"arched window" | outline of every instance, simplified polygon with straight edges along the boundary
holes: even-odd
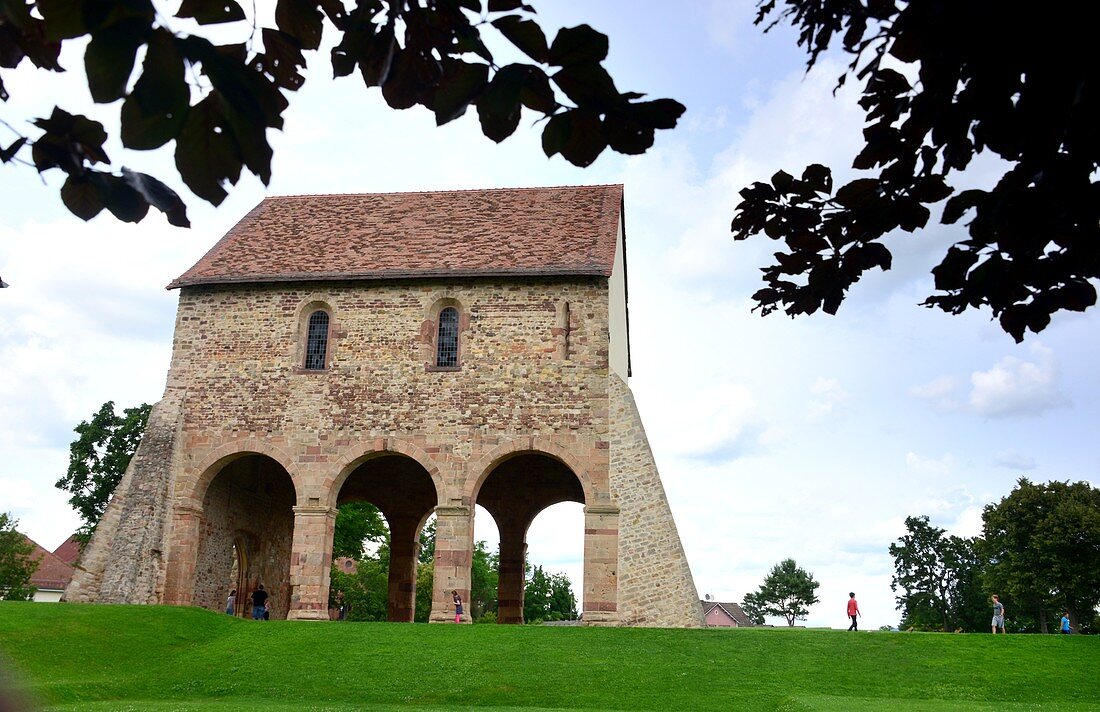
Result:
[[[319,310],[312,313],[309,318],[307,344],[304,368],[308,370],[324,370],[326,366],[327,347],[329,327],[329,314],[325,311]]]
[[[438,322],[438,337],[436,347],[436,367],[458,367],[458,338],[459,322],[457,309],[453,307],[446,307],[440,311]]]

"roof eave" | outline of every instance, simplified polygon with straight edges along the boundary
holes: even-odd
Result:
[[[588,277],[597,276],[606,278],[610,276],[609,272],[601,267],[585,268],[549,268],[504,270],[500,269],[478,270],[456,270],[452,269],[432,270],[390,271],[375,273],[292,273],[205,277],[190,279],[184,277],[178,278],[166,286],[168,290],[191,286],[301,282],[373,281],[455,278],[532,277],[550,277],[567,276]]]

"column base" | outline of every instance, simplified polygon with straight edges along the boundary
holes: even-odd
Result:
[[[585,611],[582,616],[581,623],[586,626],[603,626],[607,627],[620,625],[620,620],[617,612],[597,611]]]
[[[288,613],[287,620],[329,621],[329,615],[327,610],[293,610]]]

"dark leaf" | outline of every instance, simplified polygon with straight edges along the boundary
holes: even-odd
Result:
[[[942,218],[943,224],[953,224],[959,220],[967,210],[977,206],[986,195],[985,191],[974,189],[964,191],[953,197],[946,203]]]
[[[447,60],[443,62],[444,74],[434,97],[434,108],[437,125],[442,125],[463,115],[469,105],[484,91],[488,81],[488,65],[477,63],[469,63],[459,60]]]
[[[935,289],[943,291],[949,291],[961,289],[965,286],[967,273],[978,260],[978,253],[974,251],[961,249],[952,245],[948,250],[946,255],[939,265],[931,270],[935,280]]]
[[[6,163],[13,159],[20,149],[26,144],[28,139],[25,137],[21,137],[14,141],[7,149],[0,148],[0,162]]]
[[[299,67],[305,68],[306,62],[297,40],[283,32],[265,27],[262,32],[265,52],[257,57],[259,65],[274,81],[277,85],[291,91],[296,91],[304,82],[304,78],[298,71]]]
[[[835,197],[835,202],[846,208],[857,208],[878,197],[879,180],[867,178],[854,180],[839,189]]]
[[[521,113],[520,106],[520,97],[527,74],[535,68],[524,65],[512,64],[499,70],[477,101],[478,113],[484,135],[498,143],[512,134],[518,125]]]
[[[577,109],[568,112],[570,124],[569,137],[561,150],[561,155],[576,166],[585,167],[593,163],[607,145],[603,126],[596,114],[585,110]]]
[[[542,144],[545,155],[549,157],[561,152],[569,138],[571,130],[570,112],[563,112],[551,116],[543,130]]]
[[[146,40],[151,29],[147,23],[134,19],[129,19],[114,24],[94,34],[86,49],[84,59],[89,89],[94,101],[101,103],[112,102],[124,96],[134,66],[137,50]]]
[[[1027,325],[1027,317],[1025,305],[1013,305],[1006,308],[1000,313],[999,322],[1003,330],[1010,334],[1018,344],[1022,342]]]
[[[275,13],[276,24],[279,30],[295,38],[302,48],[308,50],[314,50],[319,47],[323,31],[323,16],[320,10],[318,0],[278,0]]]
[[[794,182],[794,178],[787,172],[780,170],[773,175],[771,179],[771,183],[779,194],[783,194],[789,192]]]
[[[619,114],[609,113],[604,120],[608,146],[620,153],[631,155],[642,154],[654,144],[654,129],[627,118]]]
[[[633,119],[655,129],[671,129],[675,127],[679,118],[685,111],[685,106],[672,99],[659,99],[645,102],[630,103],[628,111]]]
[[[492,23],[510,42],[527,55],[537,62],[546,63],[549,56],[549,51],[546,38],[540,26],[532,20],[523,19],[515,15],[495,19]]]
[[[191,108],[186,122],[177,139],[175,162],[181,177],[192,192],[214,205],[219,205],[227,194],[222,185],[227,182],[233,185],[239,179],[242,163],[237,145],[222,125],[220,102],[217,94],[211,94]]]
[[[593,62],[573,63],[564,67],[551,77],[555,84],[579,107],[590,108],[601,113],[607,111],[618,103],[619,95],[611,77],[600,64]]]
[[[107,185],[105,204],[108,210],[118,219],[124,222],[140,222],[148,213],[149,205],[140,194],[123,179],[114,175],[101,174]]]
[[[164,213],[170,224],[179,227],[191,227],[186,214],[186,207],[177,194],[162,182],[148,175],[132,171],[123,166],[122,171],[123,178],[128,185],[139,193],[147,203]]]
[[[557,66],[566,66],[570,64],[585,62],[601,62],[606,58],[608,50],[608,37],[585,24],[572,28],[564,28],[559,31],[549,50],[548,63]]]
[[[812,164],[805,169],[802,175],[802,181],[818,192],[823,193],[829,193],[832,191],[833,181],[831,173],[831,169],[820,164]]]
[[[525,76],[519,99],[523,105],[533,110],[548,114],[552,114],[558,106],[548,78],[541,68],[531,67]]]
[[[85,176],[69,175],[62,187],[60,193],[63,202],[72,213],[83,220],[87,221],[99,214],[105,206],[101,189],[91,177]]]
[[[503,12],[521,9],[532,13],[536,11],[530,6],[522,3],[522,0],[488,0],[488,12]]]
[[[142,73],[133,90],[123,104],[121,113],[120,134],[124,146],[135,149],[152,149],[163,145],[177,136],[186,119],[190,94],[184,76],[184,61],[177,49],[172,34],[164,29],[157,29],[150,38],[145,59],[142,66]]]
[[[910,193],[917,200],[923,203],[929,204],[938,202],[951,195],[953,189],[945,183],[943,176],[937,175],[931,175],[919,178]]]
[[[200,24],[204,25],[238,21],[247,19],[237,0],[183,0],[175,17],[186,18],[193,18]]]

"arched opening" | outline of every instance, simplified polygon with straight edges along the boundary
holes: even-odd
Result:
[[[565,502],[584,503],[585,499],[581,482],[571,469],[559,460],[539,452],[521,452],[498,463],[484,479],[476,495],[476,503],[491,515],[499,533],[499,552],[497,621],[501,623],[524,623],[524,611],[528,534],[532,523],[539,514],[553,505]],[[583,522],[579,528],[583,540]]]
[[[251,610],[250,595],[262,584],[268,593],[271,619],[286,619],[290,603],[290,563],[294,524],[295,489],[289,473],[275,460],[265,455],[247,454],[228,462],[212,479],[204,495],[202,520],[196,564],[194,599],[196,605],[213,610],[224,611],[229,590],[237,589],[236,614],[247,615]]]
[[[422,585],[426,583],[430,602],[431,576],[424,576],[420,559],[420,536],[438,501],[435,484],[428,472],[414,459],[394,452],[369,457],[354,467],[341,486],[336,503],[343,513],[360,503],[372,505],[384,520],[383,535],[367,542],[367,556],[362,562],[348,566],[346,561],[334,557],[336,570],[354,575],[357,588],[345,591],[338,586],[331,587],[330,604],[339,610],[340,605],[346,605],[348,618],[397,622],[411,622],[416,618],[418,575]],[[360,509],[358,516],[372,517],[369,509]],[[366,613],[362,606],[377,608]],[[354,595],[358,602],[348,600]],[[339,553],[334,542],[334,554]]]

